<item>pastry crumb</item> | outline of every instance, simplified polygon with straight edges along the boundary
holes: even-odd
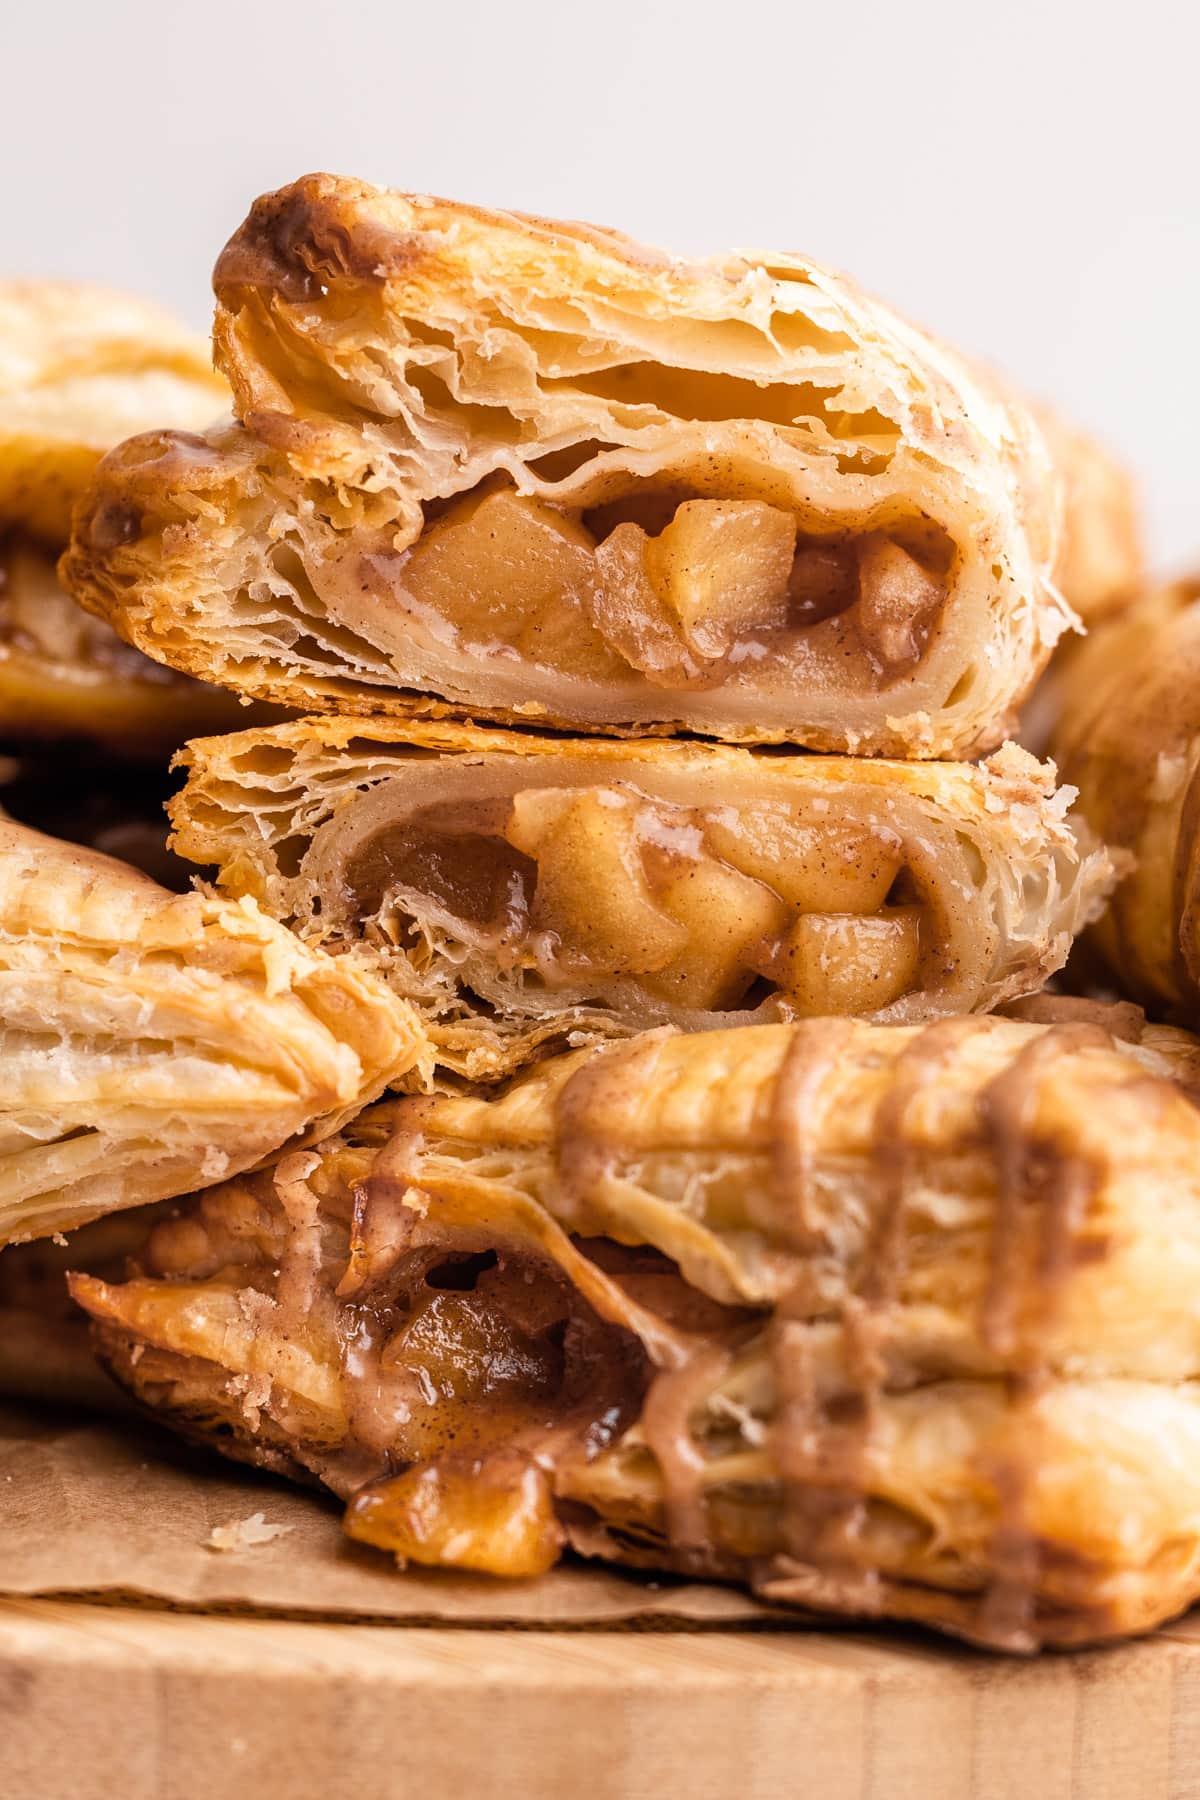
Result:
[[[206,1547],[218,1551],[231,1551],[258,1546],[272,1541],[293,1529],[287,1524],[266,1522],[264,1513],[260,1511],[244,1519],[215,1527],[206,1541]]]

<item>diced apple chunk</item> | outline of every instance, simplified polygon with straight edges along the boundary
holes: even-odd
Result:
[[[555,934],[560,943],[559,960],[567,967],[578,961],[610,974],[641,974],[662,969],[687,946],[688,931],[649,897],[636,830],[636,805],[611,789],[593,788],[579,794],[538,846],[538,876],[532,911],[533,928]]]
[[[504,643],[544,665],[569,668],[572,673],[611,678],[621,667],[590,622],[591,594],[595,579],[593,540],[583,526],[556,509],[507,488],[461,502],[428,527],[403,566],[402,583],[416,601],[450,622],[472,643]]]
[[[533,1461],[514,1456],[500,1464],[500,1477],[487,1463],[449,1457],[444,1462],[416,1463],[394,1476],[359,1488],[348,1507],[344,1526],[349,1537],[384,1548],[406,1561],[466,1569],[509,1578],[529,1578],[547,1573],[559,1557],[563,1533],[555,1515],[548,1476]]]
[[[721,807],[705,815],[703,828],[707,845],[735,868],[774,889],[791,906],[805,913],[873,913],[880,909],[903,862],[899,837],[893,832],[847,823],[801,821],[787,806],[766,804],[753,808]]]
[[[688,644],[706,659],[724,657],[739,640],[751,632],[778,627],[785,622],[796,532],[794,519],[786,513],[759,501],[724,501],[700,499],[683,503],[660,535],[646,543],[646,567],[652,583],[678,619]]]
[[[787,922],[788,908],[765,886],[716,861],[706,859],[682,864],[677,873],[655,888],[658,903],[687,929],[687,947],[644,983],[647,988],[681,1006],[702,1010],[724,1010],[737,1004],[754,978],[755,964],[762,959],[763,940],[777,936]]]
[[[692,687],[705,680],[704,662],[689,650],[676,617],[650,578],[647,557],[652,541],[638,524],[620,523],[595,550],[596,582],[592,599],[592,618],[603,638],[654,685],[672,688]]]
[[[870,535],[858,547],[859,578],[858,627],[867,646],[882,671],[919,660],[943,595],[940,584],[900,545],[883,535]]]
[[[511,845],[527,856],[537,859],[543,841],[562,817],[578,800],[578,791],[565,787],[540,788],[521,789],[513,794],[509,816],[504,829],[504,836]]]
[[[776,979],[795,1009],[805,1016],[870,1015],[891,1004],[912,987],[917,975],[920,956],[920,907],[888,908],[873,917],[825,914],[801,915],[785,938],[772,968]]]

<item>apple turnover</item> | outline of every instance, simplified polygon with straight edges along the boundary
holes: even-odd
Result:
[[[185,430],[201,430],[228,409],[229,389],[212,368],[208,345],[151,302],[94,284],[47,280],[0,280],[0,523],[19,524],[54,548],[68,536],[72,506],[104,453],[121,440],[164,422]]]
[[[1195,1041],[1125,1009],[1092,1008],[1053,1026],[988,1017],[901,1028],[830,1019],[686,1036],[663,1031],[541,1063],[496,1100],[423,1097],[373,1108],[322,1147],[196,1197],[153,1230],[127,1282],[73,1278],[107,1364],[146,1406],[229,1455],[328,1486],[347,1501],[350,1534],[417,1562],[529,1577],[549,1567],[566,1547],[643,1567],[744,1581],[763,1597],[817,1611],[913,1619],[1005,1649],[1094,1641],[1152,1627],[1200,1594],[1200,1113],[1173,1077],[1196,1073]]]
[[[1188,1022],[1200,1021],[1200,785],[1195,778],[1200,761],[1200,577],[1146,594],[1125,613],[1095,631],[1067,661],[1053,691],[1057,715],[1051,747],[1067,779],[1078,785],[1081,810],[1107,841],[1134,854],[1133,871],[1122,882],[1090,938],[1122,991]]]
[[[14,533],[0,539],[0,743],[12,746],[89,742],[121,760],[148,761],[169,756],[188,736],[235,727],[244,715],[233,695],[165,668],[123,642],[113,629],[84,611],[59,584],[53,557],[26,535]]]
[[[320,718],[193,743],[180,757],[190,776],[172,805],[176,853],[216,869],[225,892],[250,895],[309,942],[363,956],[421,1011],[441,1064],[476,1081],[508,1074],[542,1046],[578,1043],[669,1021],[690,1028],[852,1012],[897,1021],[987,1008],[1037,987],[1064,961],[1073,936],[1098,909],[1113,878],[1109,855],[1075,833],[1050,770],[1011,746],[981,768],[764,754],[733,747],[554,739],[459,726]]]
[[[336,1129],[425,1055],[423,1039],[410,1010],[368,971],[304,945],[261,913],[255,904],[171,894],[131,868],[11,823],[0,823],[0,1034],[5,1083],[0,1114],[0,1244],[69,1229],[103,1213],[177,1195]]]
[[[733,256],[695,264],[638,246],[612,232],[477,209],[316,175],[259,201],[217,262],[216,358],[232,383],[239,422],[199,436],[151,432],[111,454],[77,515],[64,575],[78,597],[154,658],[243,692],[311,710],[382,713],[444,712],[618,734],[690,732],[726,739],[931,759],[992,749],[1072,614],[1056,588],[1062,497],[1044,439],[1025,406],[841,278],[795,255]]]
[[[228,389],[209,367],[208,347],[150,304],[85,284],[0,281],[0,744],[88,742],[128,760],[167,756],[191,734],[235,727],[239,709],[233,697],[164,668],[125,644],[109,626],[82,611],[58,583],[54,562],[68,535],[71,509],[106,449],[151,422],[200,427],[228,407]]]

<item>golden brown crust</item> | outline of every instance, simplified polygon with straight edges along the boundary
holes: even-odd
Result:
[[[398,725],[317,718],[192,744],[180,758],[190,777],[171,807],[177,853],[215,870],[225,892],[250,895],[309,941],[362,956],[422,1011],[440,1062],[473,1080],[497,1080],[546,1048],[607,1037],[668,1021],[690,1028],[753,1022],[800,1012],[859,1010],[893,1022],[987,1008],[1038,987],[1064,961],[1073,936],[1098,909],[1115,875],[1107,854],[1076,834],[1050,770],[1011,747],[981,767],[754,754],[734,747],[560,739],[437,723]],[[847,977],[843,999],[807,973],[814,955],[828,965],[836,948],[816,948],[824,920],[852,958],[858,914],[876,918],[884,935],[904,922],[888,896],[921,909],[919,963],[886,986],[870,948],[871,981]],[[494,816],[484,835],[491,860],[522,850],[503,898],[505,924],[478,930],[438,908],[480,805]],[[673,986],[652,978],[668,958],[621,962],[628,934],[680,929],[654,909],[656,892],[670,917],[691,920],[675,949]],[[523,793],[532,816],[595,795],[607,810],[585,827],[579,811],[523,838],[494,815]],[[595,915],[600,890],[629,896],[613,941],[600,931],[572,940],[570,925]],[[653,880],[661,845],[690,882],[707,883],[701,914]],[[419,834],[422,819],[447,820],[436,887],[421,889]],[[735,913],[747,940],[711,975],[700,950]],[[788,931],[795,913],[808,916],[790,960],[772,972],[757,934]],[[568,861],[552,844],[569,816],[601,845]],[[618,853],[613,821],[630,807],[631,830],[652,833],[650,871],[635,841]],[[547,929],[586,959],[580,976],[539,945]],[[786,899],[777,922],[770,915],[773,877],[785,877]],[[761,847],[746,861],[744,834],[752,827]],[[812,860],[816,882],[801,878],[801,858]],[[374,843],[382,873],[366,878]],[[566,886],[554,910],[551,881]],[[884,872],[871,884],[872,857]]]
[[[198,429],[228,407],[228,389],[212,368],[207,345],[152,303],[93,284],[55,281],[0,280],[0,524],[16,523],[56,547],[68,536],[72,504],[87,484],[101,456],[117,442],[156,423]]]
[[[334,1129],[423,1055],[423,1042],[408,1010],[369,974],[304,947],[252,905],[169,893],[128,866],[0,820],[0,1039],[5,1075],[0,1135],[0,1242],[50,1234],[108,1212],[185,1192],[219,1173],[252,1166],[299,1140]]]
[[[524,219],[315,175],[259,202],[218,263],[216,346],[246,428],[197,439],[150,437],[110,458],[80,513],[64,572],[72,591],[154,657],[250,693],[313,709],[401,715],[442,712],[636,734],[691,729],[723,738],[936,758],[992,747],[1070,616],[1051,580],[1058,541],[1058,487],[1032,418],[956,359],[831,273],[791,255],[685,263],[590,228]],[[683,689],[589,641],[591,659],[488,656],[469,638],[393,631],[395,581],[423,525],[423,509],[498,479],[575,516],[636,488],[781,508],[822,543],[899,532],[909,581],[888,604],[917,609],[931,581],[942,596],[935,626],[919,644],[892,633],[884,661],[845,624],[827,619],[761,668],[745,657]]]
[[[1143,596],[1120,616],[1098,628],[1066,663],[1057,690],[1058,715],[1051,743],[1066,780],[1078,785],[1083,813],[1106,841],[1133,853],[1137,865],[1121,884],[1091,939],[1121,990],[1149,1006],[1193,1022],[1200,1017],[1200,828],[1195,772],[1200,758],[1200,583],[1186,580]]]
[[[319,1478],[350,1500],[351,1535],[424,1561],[528,1575],[552,1562],[563,1542],[619,1561],[747,1582],[765,1596],[811,1610],[915,1619],[1005,1649],[1094,1641],[1149,1628],[1188,1605],[1199,1589],[1200,1315],[1194,1300],[1200,1255],[1200,1115],[1170,1078],[1196,1051],[1184,1034],[1114,1036],[1094,1018],[1054,1024],[958,1019],[910,1030],[830,1020],[730,1034],[660,1035],[543,1065],[496,1101],[398,1101],[365,1114],[344,1137],[267,1175],[212,1190],[152,1236],[130,1284],[75,1283],[119,1378],[165,1416],[238,1456]]]

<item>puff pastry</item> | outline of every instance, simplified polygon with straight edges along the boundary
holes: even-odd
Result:
[[[110,455],[78,516],[63,571],[72,591],[153,657],[239,690],[312,710],[397,713],[467,711],[474,717],[640,735],[684,729],[727,739],[931,758],[964,755],[998,745],[1022,695],[1073,616],[1054,585],[1061,497],[1043,438],[1025,407],[840,277],[790,253],[685,262],[592,227],[521,218],[315,175],[258,202],[217,263],[215,345],[242,423],[198,437],[152,432]]]
[[[212,368],[208,346],[153,303],[93,284],[43,280],[0,280],[0,523],[18,523],[56,548],[67,538],[73,504],[104,453],[121,440],[153,426],[166,425],[201,430],[229,407],[229,389]]]
[[[1200,1118],[1177,1074],[1193,1089],[1200,1045],[1127,1009],[1084,1008],[1067,1022],[1048,1026],[990,1016],[899,1028],[832,1019],[685,1036],[663,1032],[542,1063],[499,1099],[421,1098],[375,1108],[326,1146],[200,1196],[152,1234],[130,1282],[74,1279],[107,1363],[145,1404],[231,1455],[322,1482],[347,1499],[350,1534],[417,1561],[531,1576],[568,1546],[628,1563],[745,1581],[761,1594],[813,1610],[916,1619],[1006,1649],[1091,1641],[1151,1627],[1200,1593]]]
[[[171,1196],[259,1163],[294,1144],[335,1129],[424,1055],[424,1043],[410,1011],[369,972],[305,946],[261,913],[254,903],[172,895],[130,868],[11,823],[0,821],[0,1052],[5,1076],[0,1115],[0,1243],[62,1231],[106,1212]]]
[[[761,754],[734,747],[555,739],[464,727],[316,719],[194,743],[180,757],[190,776],[171,806],[177,854],[214,867],[226,892],[251,895],[308,941],[363,956],[421,1011],[441,1064],[476,1081],[508,1074],[538,1050],[673,1022],[689,1028],[835,1013],[901,1020],[980,1009],[1037,987],[1065,960],[1073,935],[1099,908],[1114,875],[1108,854],[1076,835],[1049,769],[1011,746],[982,768]]]
[[[1079,786],[1081,810],[1107,841],[1134,853],[1135,864],[1090,937],[1121,991],[1187,1021],[1200,1021],[1200,788],[1195,775],[1200,762],[1200,577],[1145,594],[1133,607],[1092,634],[1066,662],[1054,688],[1057,717],[1050,742],[1066,778]]]

